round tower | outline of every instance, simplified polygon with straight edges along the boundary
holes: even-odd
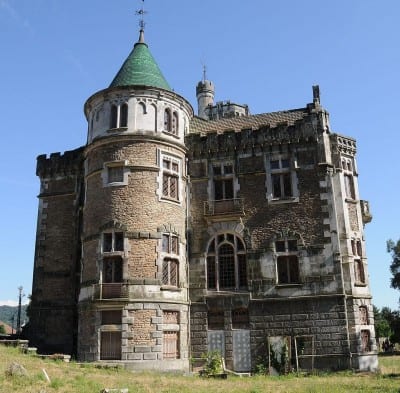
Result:
[[[206,80],[205,70],[203,80],[198,83],[196,87],[196,94],[198,105],[198,116],[205,119],[209,119],[209,116],[207,112],[207,108],[214,105],[215,88],[213,82]]]
[[[143,29],[141,29],[139,39],[108,88],[97,92],[87,100],[84,109],[88,124],[88,140],[85,150],[85,198],[83,211],[81,284],[79,306],[78,358],[85,361],[122,361],[132,369],[149,369],[180,370],[189,368],[188,347],[188,293],[186,247],[186,149],[183,141],[194,110],[184,98],[172,91],[145,43]]]

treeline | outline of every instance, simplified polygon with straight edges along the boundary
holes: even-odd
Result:
[[[392,310],[388,307],[384,307],[380,309],[374,306],[375,331],[378,338],[388,338],[391,343],[400,343],[400,312],[396,310]]]
[[[16,328],[18,315],[18,306],[10,306],[2,305],[4,306],[0,306],[0,325],[2,321],[3,322],[12,327],[14,324],[14,329]],[[23,305],[21,308],[21,324],[25,323],[23,322],[28,322],[28,318],[26,313],[27,307],[27,305]]]

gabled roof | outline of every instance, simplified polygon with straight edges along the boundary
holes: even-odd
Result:
[[[133,49],[114,78],[109,87],[130,86],[146,86],[160,88],[167,90],[171,90],[170,86],[162,74],[162,73],[155,60],[151,54],[146,43],[144,41],[144,34],[142,29],[140,33],[139,41],[135,44]]]
[[[307,108],[300,108],[291,110],[267,113],[253,115],[219,119],[220,120],[205,120],[199,117],[194,117],[190,123],[190,133],[210,133],[215,132],[219,133],[230,130],[240,131],[244,129],[257,128],[264,126],[276,127],[279,123],[286,123],[289,125],[294,125],[296,121],[300,120],[307,116],[309,112]]]

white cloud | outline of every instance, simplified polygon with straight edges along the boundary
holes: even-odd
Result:
[[[4,305],[9,306],[18,306],[18,302],[13,300],[0,300],[0,306]]]
[[[11,306],[13,307],[18,306],[18,301],[12,300],[0,300],[0,306],[6,305],[7,306]],[[22,302],[23,306],[24,305],[29,303],[29,299],[23,299]]]

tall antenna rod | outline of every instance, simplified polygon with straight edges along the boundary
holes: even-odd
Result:
[[[207,81],[206,80],[206,74],[207,68],[205,64],[203,64],[203,82]]]
[[[144,10],[144,0],[142,0],[142,4],[140,10],[135,11],[135,15],[136,15],[140,16],[139,25],[141,31],[144,31],[145,26],[144,15],[147,14],[147,11]]]

